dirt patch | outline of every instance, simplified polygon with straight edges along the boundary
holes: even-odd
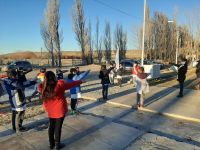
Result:
[[[42,105],[42,104],[41,100],[35,99],[34,101],[27,103],[27,108],[25,114],[25,119],[27,119],[31,120],[31,118],[36,117],[34,116],[40,115],[44,113],[45,113],[45,111]],[[0,106],[0,126],[3,125],[10,123],[11,123],[12,115],[11,107],[9,103],[7,102],[5,103],[1,103]],[[68,98],[66,98],[69,108],[70,110],[70,99]],[[86,101],[85,99],[79,99],[78,103],[82,103]]]

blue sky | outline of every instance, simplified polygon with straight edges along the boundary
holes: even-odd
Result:
[[[0,54],[5,53],[14,52],[19,50],[23,51],[25,50],[40,51],[41,47],[45,49],[40,33],[40,21],[47,5],[47,0],[0,0]],[[143,15],[143,0],[83,0],[85,12],[86,19],[91,21],[93,30],[95,30],[96,19],[98,16],[100,23],[100,29],[102,32],[106,21],[109,21],[111,24],[112,33],[113,32],[117,23],[122,24],[125,30],[128,34],[128,49],[133,49],[137,47],[133,38],[134,34],[132,31],[134,27],[138,26],[142,23]],[[178,23],[181,24],[184,22],[185,15],[183,13],[187,11],[190,12],[200,6],[200,0],[147,0],[148,5],[150,6],[151,14],[152,16],[154,11],[160,11],[166,13],[168,17],[172,19],[175,7],[178,8]],[[80,49],[75,39],[75,35],[73,31],[71,14],[72,10],[75,0],[60,0],[61,26],[63,33],[64,38],[63,42],[61,46],[63,50],[78,50]],[[126,12],[132,16],[125,15],[117,11],[107,7],[97,2],[100,1]]]

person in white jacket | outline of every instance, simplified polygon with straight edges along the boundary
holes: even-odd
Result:
[[[144,107],[144,94],[149,92],[149,85],[147,81],[147,78],[149,74],[145,73],[144,72],[144,68],[142,67],[141,66],[138,70],[138,74],[137,74],[135,82],[136,82],[136,86],[137,98],[137,108],[140,107]]]

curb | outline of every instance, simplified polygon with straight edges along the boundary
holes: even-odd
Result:
[[[167,117],[173,118],[175,119],[179,119],[191,122],[200,123],[200,119],[189,117],[187,117],[179,115],[169,113],[161,112],[154,110],[153,110],[146,108],[139,108],[138,110],[140,111],[152,113]],[[132,108],[132,106],[131,105],[123,104],[118,103],[110,101],[106,101],[105,103],[106,103],[117,106],[122,107],[128,108]],[[97,98],[93,98],[84,96],[81,97],[84,99],[85,99],[93,101],[98,101],[98,99]]]
[[[182,115],[173,114],[169,113],[161,112],[158,111],[145,108],[139,108],[140,111],[148,112],[157,114],[168,117],[175,118],[176,119],[180,119],[191,122],[200,123],[200,119],[190,117],[180,116]]]

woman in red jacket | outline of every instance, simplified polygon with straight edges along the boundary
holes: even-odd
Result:
[[[83,82],[81,81],[76,81],[69,83],[64,82],[64,80],[57,80],[55,74],[51,71],[47,71],[45,74],[44,82],[43,83],[39,85],[38,90],[39,90],[41,94],[41,98],[43,101],[43,105],[45,109],[48,114],[49,120],[49,127],[48,132],[50,145],[50,149],[52,149],[55,147],[57,150],[65,146],[61,144],[60,145],[61,130],[65,115],[66,114],[68,110],[67,103],[64,96],[65,90],[75,87],[81,84]],[[55,135],[55,139],[54,137]]]

